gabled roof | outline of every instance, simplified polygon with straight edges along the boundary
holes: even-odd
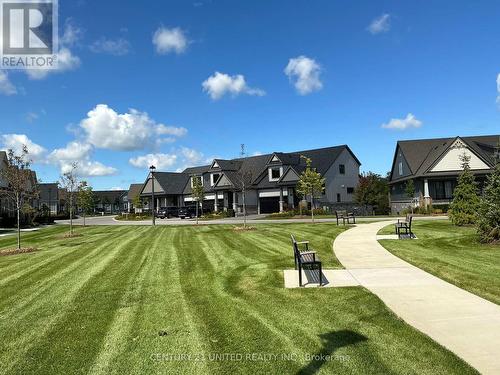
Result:
[[[500,135],[491,135],[488,136],[454,137],[448,138],[444,138],[398,141],[391,170],[392,173],[396,159],[398,147],[401,151],[411,171],[411,175],[400,179],[406,179],[410,177],[419,177],[425,175],[428,171],[440,158],[458,138],[465,142],[471,151],[492,167],[494,164],[494,150],[500,139]],[[391,181],[399,180],[391,175]]]
[[[164,192],[168,194],[182,194],[187,183],[190,177],[190,175],[186,173],[166,172],[155,172],[154,175],[157,181],[161,186]]]
[[[128,191],[127,196],[128,200],[132,200],[141,193],[142,189],[144,184],[140,183],[141,184],[131,184]]]

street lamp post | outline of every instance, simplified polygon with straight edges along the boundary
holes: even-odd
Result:
[[[151,178],[152,186],[152,225],[155,226],[155,206],[154,187],[154,172],[156,168],[154,165],[151,165],[149,169],[150,169]]]

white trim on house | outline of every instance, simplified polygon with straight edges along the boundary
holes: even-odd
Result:
[[[214,186],[218,179],[221,177],[222,173],[223,172],[215,172],[210,174],[210,182],[211,186]],[[217,179],[214,179],[214,175],[218,175]]]
[[[202,175],[199,175],[195,176],[191,176],[190,180],[191,186],[192,189],[194,186],[193,182],[193,178],[200,178],[202,187],[203,185],[203,177]]]
[[[270,197],[280,197],[280,190],[272,190],[270,191],[260,191],[259,194],[259,198]],[[287,189],[284,189],[283,192],[283,196],[287,196],[288,194],[288,193]]]
[[[438,172],[459,171],[463,169],[462,166],[461,156],[464,154],[470,158],[469,164],[471,170],[479,170],[490,169],[490,167],[466,146],[466,145],[461,139],[457,139],[450,147],[437,163],[432,168],[429,172]]]
[[[270,182],[275,182],[279,180],[283,174],[283,167],[281,166],[273,166],[275,167],[270,166],[272,167],[268,167],[268,177]],[[272,178],[272,170],[277,170],[275,169],[279,169],[280,172],[279,177],[275,178]]]

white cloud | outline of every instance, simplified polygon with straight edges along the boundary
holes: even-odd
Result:
[[[181,148],[181,153],[183,157],[185,162],[192,165],[195,165],[199,163],[203,160],[204,160],[203,153],[200,152],[190,148],[184,147]]]
[[[24,145],[28,148],[29,156],[33,161],[38,161],[45,155],[46,149],[30,140],[25,134],[5,134],[1,136],[2,148],[6,149],[12,149],[15,153],[20,154],[22,151]]]
[[[55,54],[58,62],[57,68],[53,69],[30,69],[24,70],[30,79],[38,80],[46,78],[51,73],[58,73],[77,69],[80,66],[81,62],[79,57],[74,55],[68,47],[73,46],[81,37],[83,33],[82,29],[78,28],[71,22],[66,22],[63,35],[59,39],[59,51]]]
[[[497,87],[497,91],[498,95],[496,101],[500,106],[500,72],[497,76],[497,81],[496,79]]]
[[[28,112],[25,117],[27,122],[32,123],[38,119],[39,117],[39,115],[35,112]]]
[[[422,121],[418,120],[413,114],[409,113],[408,113],[405,119],[392,119],[387,123],[382,124],[381,127],[387,129],[404,130],[410,128],[418,128],[422,126]]]
[[[17,94],[17,90],[16,88],[9,79],[7,72],[1,71],[0,69],[0,94],[6,95],[8,96]]]
[[[134,167],[146,169],[153,165],[158,169],[167,169],[171,167],[176,163],[177,159],[177,155],[173,154],[155,153],[157,154],[149,154],[129,159],[129,163]]]
[[[159,27],[154,33],[152,41],[155,46],[157,53],[162,54],[166,54],[170,52],[174,52],[178,54],[183,53],[187,48],[189,42],[186,37],[183,31],[179,28],[174,28],[170,29],[163,27]]]
[[[113,39],[108,39],[103,37],[97,40],[89,46],[90,50],[95,53],[103,53],[112,55],[117,56],[121,56],[125,55],[129,53],[131,47],[129,41],[123,38]]]
[[[376,34],[387,32],[389,31],[391,26],[390,21],[390,17],[392,17],[388,14],[382,14],[382,15],[374,19],[367,28],[367,30],[371,33],[375,35]]]
[[[73,141],[68,143],[65,148],[56,149],[51,152],[48,157],[48,160],[51,164],[58,165],[61,173],[65,173],[71,170],[72,164],[76,162],[78,166],[77,170],[77,174],[83,177],[94,176],[105,176],[114,174],[118,171],[112,167],[106,166],[100,162],[91,160],[93,149],[92,145],[75,141]]]
[[[118,186],[117,187],[113,187],[109,190],[115,191],[124,190],[127,190],[122,188],[124,187]]]
[[[202,83],[203,90],[208,93],[213,100],[217,100],[226,94],[230,94],[236,96],[242,94],[261,96],[265,95],[265,91],[257,88],[252,88],[248,86],[243,75],[240,74],[231,76],[220,72],[216,72]]]
[[[144,149],[166,141],[165,140],[172,142],[172,137],[179,137],[186,134],[187,130],[181,127],[167,126],[157,122],[149,117],[147,113],[131,109],[126,113],[120,114],[110,108],[105,104],[99,104],[95,108],[88,112],[87,117],[80,122],[80,126],[84,131],[88,142],[98,148],[125,151]],[[172,136],[168,138],[161,138],[165,135]]]
[[[315,60],[302,55],[298,57],[289,59],[289,62],[284,71],[285,73],[294,84],[296,89],[300,95],[306,95],[319,90],[323,87],[320,77],[321,67]]]

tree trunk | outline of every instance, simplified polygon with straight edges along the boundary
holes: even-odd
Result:
[[[196,205],[196,225],[198,225],[198,217],[199,203],[197,200]]]
[[[315,192],[311,191],[311,211],[312,223],[314,223],[314,193]]]
[[[86,224],[86,214],[84,211],[83,220],[83,225],[85,228]]]
[[[243,203],[243,208],[244,224],[244,228],[246,228],[246,223],[247,225],[246,218],[246,194],[244,189],[242,193]]]
[[[20,211],[19,202],[17,205],[17,245],[18,249],[21,249],[21,239],[20,222]]]
[[[74,235],[73,234],[73,221],[72,223],[73,215],[73,208],[72,199],[72,195],[70,192],[70,205],[69,209],[70,221],[70,236]]]

